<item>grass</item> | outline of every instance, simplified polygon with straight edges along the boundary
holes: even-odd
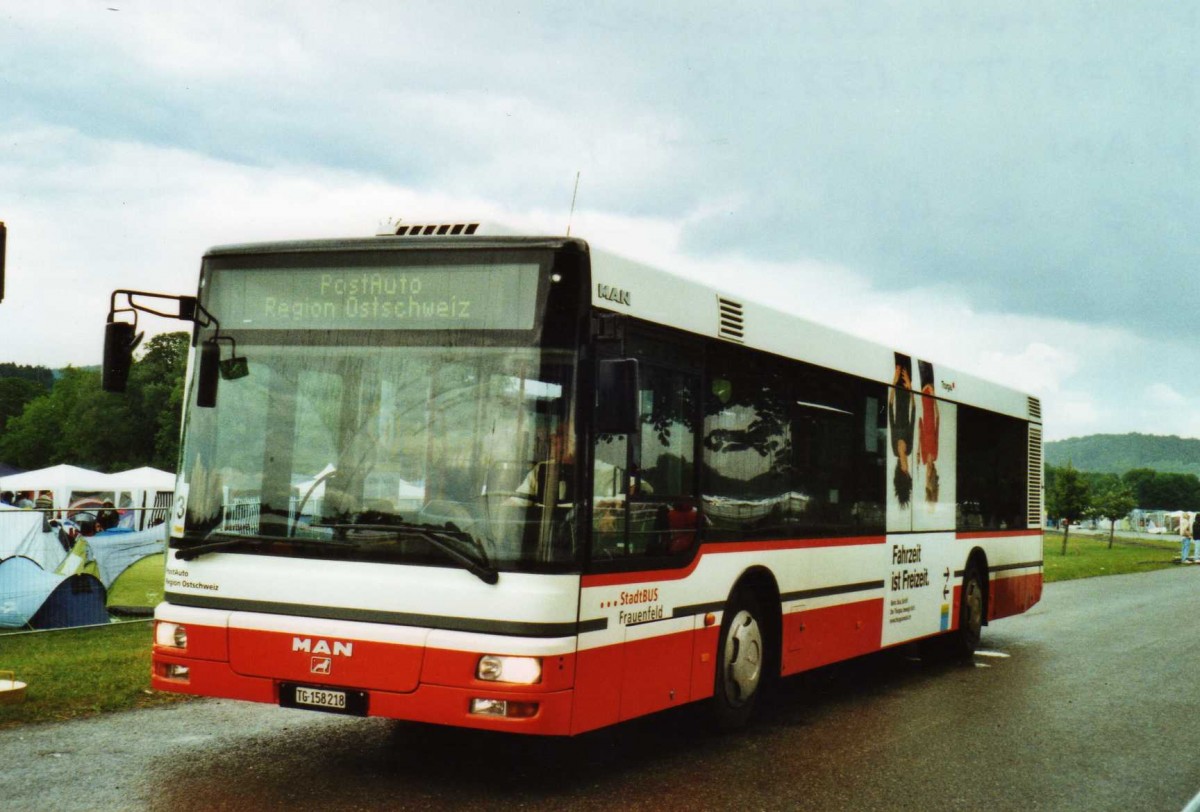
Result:
[[[68,720],[110,711],[173,703],[183,699],[177,695],[152,692],[149,687],[151,663],[151,626],[148,620],[98,627],[0,635],[0,669],[14,671],[18,680],[27,684],[25,701],[15,704],[0,704],[0,730],[31,723]]]
[[[1173,536],[1161,539],[1127,537],[1117,534],[1114,539],[1113,548],[1108,549],[1108,533],[1093,535],[1073,531],[1069,534],[1067,555],[1061,555],[1063,533],[1051,529],[1045,533],[1044,549],[1044,581],[1051,582],[1098,576],[1149,571],[1174,566],[1172,559],[1179,555],[1179,540]]]
[[[0,636],[0,669],[10,669],[29,686],[24,703],[0,706],[0,730],[30,723],[66,720],[104,712],[186,701],[187,697],[153,692],[149,689],[151,629],[148,621],[133,621],[103,627],[5,635]],[[1108,549],[1108,536],[1071,532],[1066,556],[1061,556],[1062,533],[1047,530],[1044,551],[1044,575],[1046,582],[1168,568],[1180,547],[1175,537],[1162,540],[1116,536],[1112,550]],[[157,554],[137,563],[118,578],[110,592],[109,605],[153,607],[162,599],[163,557]]]

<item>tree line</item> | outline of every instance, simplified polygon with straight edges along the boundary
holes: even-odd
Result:
[[[1078,468],[1089,471],[1121,473],[1137,468],[1151,469],[1160,472],[1187,473],[1200,475],[1200,439],[1166,435],[1151,435],[1136,433],[1121,434],[1099,434],[1046,442],[1044,448],[1045,462],[1050,465],[1064,465],[1069,462]]]
[[[146,341],[131,367],[127,393],[117,394],[101,391],[99,370],[68,367],[56,375],[46,368],[0,364],[0,460],[19,468],[32,469],[66,463],[109,473],[147,465],[174,472],[176,467],[184,381],[190,337],[185,331],[158,335]]]
[[[1045,465],[1045,489],[1047,512],[1049,517],[1066,522],[1062,550],[1065,555],[1071,523],[1084,518],[1102,518],[1109,521],[1109,544],[1111,548],[1116,521],[1126,516],[1135,508],[1200,511],[1200,478],[1193,474],[1160,472],[1147,468],[1137,468],[1121,474],[1079,471],[1069,463],[1063,467]]]

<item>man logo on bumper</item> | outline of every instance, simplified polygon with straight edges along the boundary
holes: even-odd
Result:
[[[336,641],[331,642],[323,639],[317,639],[293,637],[292,644],[292,651],[337,656],[351,657],[353,653],[353,642]]]

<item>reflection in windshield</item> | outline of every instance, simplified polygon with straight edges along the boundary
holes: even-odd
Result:
[[[575,559],[570,499],[574,473],[561,437],[568,422],[573,371],[570,355],[529,348],[457,347],[270,346],[238,341],[255,365],[253,376],[222,383],[217,409],[192,409],[185,439],[184,466],[189,488],[186,544],[209,544],[231,536],[279,539],[279,543],[254,546],[255,552],[278,555],[343,555],[352,547],[356,559],[447,565],[447,550],[504,569],[566,562]],[[528,483],[547,468],[558,487],[539,495]],[[345,545],[347,538],[363,540],[373,533],[387,543]]]

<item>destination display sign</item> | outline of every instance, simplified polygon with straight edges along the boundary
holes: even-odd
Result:
[[[213,272],[206,306],[225,329],[392,329],[433,330],[446,329],[525,330],[534,326],[539,266],[535,263],[440,266],[432,268],[405,267],[226,269]]]

